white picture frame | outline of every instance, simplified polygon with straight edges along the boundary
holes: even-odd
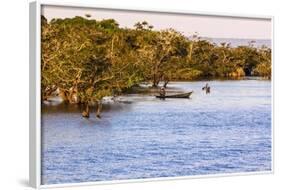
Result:
[[[211,177],[232,176],[242,175],[265,174],[272,174],[274,171],[274,125],[273,121],[274,109],[274,98],[273,94],[274,90],[274,72],[272,72],[271,89],[272,98],[271,109],[271,131],[272,141],[271,139],[272,146],[271,165],[272,171],[250,172],[244,173],[222,174],[188,176],[172,177],[158,178],[140,179],[120,180],[112,181],[88,182],[64,184],[44,185],[41,184],[41,90],[40,92],[41,72],[40,68],[41,60],[41,7],[45,5],[75,7],[80,7],[102,9],[109,9],[125,11],[134,11],[163,13],[176,14],[186,14],[225,17],[231,17],[265,19],[271,19],[272,31],[271,37],[272,41],[271,47],[272,49],[272,70],[274,70],[274,37],[273,32],[274,20],[274,16],[254,15],[227,14],[215,13],[199,12],[180,10],[168,10],[144,9],[136,7],[123,7],[113,6],[115,7],[102,6],[98,4],[70,3],[63,3],[59,1],[43,1],[30,2],[30,15],[29,19],[30,23],[29,29],[30,49],[30,70],[29,68],[30,76],[30,91],[29,100],[30,104],[29,133],[29,172],[30,186],[37,188],[59,187],[92,185],[103,184],[110,184],[136,182],[151,181],[178,179],[187,179]]]

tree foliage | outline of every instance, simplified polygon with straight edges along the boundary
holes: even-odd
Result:
[[[150,82],[153,87],[157,87],[160,82],[164,82],[165,88],[169,81],[176,80],[194,80],[199,78],[214,77],[238,77],[246,75],[253,75],[267,77],[271,77],[271,49],[266,47],[256,48],[250,43],[249,46],[231,47],[230,44],[223,43],[218,45],[202,39],[196,34],[191,38],[187,38],[182,34],[174,29],[156,30],[145,21],[136,23],[134,29],[121,28],[115,20],[111,19],[103,20],[99,21],[91,19],[91,15],[86,15],[86,18],[80,17],[61,19],[54,19],[49,22],[42,16],[41,53],[41,69],[42,73],[41,88],[42,99],[46,100],[55,93],[58,93],[65,102],[84,104],[87,111],[89,105],[93,103],[98,103],[106,96],[115,96],[130,88],[143,82]],[[84,116],[88,116],[87,112]]]

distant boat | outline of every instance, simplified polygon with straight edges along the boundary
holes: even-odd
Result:
[[[162,95],[157,95],[156,98],[164,98],[162,99],[167,98],[190,98],[190,97],[193,92],[192,90],[191,92],[179,94],[172,95],[160,96]]]

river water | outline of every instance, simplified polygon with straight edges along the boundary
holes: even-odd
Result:
[[[211,93],[207,95],[200,89],[205,85],[205,81],[193,82],[173,82],[169,84],[170,90],[181,91],[194,91],[190,99],[172,99],[160,100],[148,94],[136,95],[132,94],[125,97],[120,97],[121,102],[105,104],[101,119],[95,118],[93,113],[91,119],[83,119],[78,109],[74,106],[58,105],[43,105],[42,112],[42,184],[70,183],[130,179],[135,179],[212,174],[265,171],[271,171],[271,82],[260,80],[229,80],[227,81],[210,81]]]

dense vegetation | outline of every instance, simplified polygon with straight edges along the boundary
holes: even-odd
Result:
[[[101,99],[106,96],[115,96],[143,82],[150,82],[153,87],[157,87],[161,81],[166,86],[170,80],[193,80],[205,78],[225,77],[260,76],[270,78],[271,74],[271,49],[266,47],[257,48],[250,44],[247,46],[231,47],[230,44],[223,43],[218,45],[214,44],[195,35],[189,38],[178,32],[173,29],[169,29],[158,31],[146,22],[136,23],[133,29],[125,28],[121,28],[115,20],[111,19],[99,21],[90,18],[90,15],[86,15],[87,18],[79,17],[63,19],[54,19],[49,22],[42,16],[42,35],[41,40],[42,50],[41,65],[42,77],[41,88],[42,100],[46,100],[55,93],[59,93],[65,102],[84,105],[84,109],[83,116],[89,117],[89,105],[94,103],[98,105],[97,116],[99,116],[101,107]]]

